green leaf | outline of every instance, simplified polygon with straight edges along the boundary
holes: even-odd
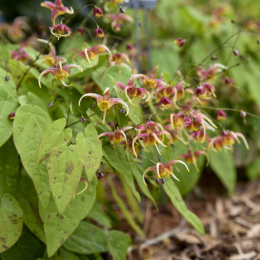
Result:
[[[27,233],[23,232],[17,243],[8,250],[1,254],[0,255],[1,259],[4,260],[35,260],[37,257],[41,257],[43,253],[45,245],[40,242],[35,236],[30,233],[26,232]]]
[[[8,74],[6,71],[1,68],[0,69],[0,86],[4,86],[6,91],[8,92],[8,94],[14,97],[16,94],[16,87],[14,82],[12,78],[12,75]],[[6,81],[5,78],[7,76],[11,77],[10,78],[10,80]]]
[[[115,82],[119,81],[124,84],[126,84],[129,79],[132,75],[132,74],[129,68],[124,66],[110,66],[106,71],[104,75],[102,84],[102,88],[103,92],[108,86],[110,89],[110,93],[114,94],[113,93],[112,91],[115,84]]]
[[[111,228],[111,222],[110,218],[106,215],[103,208],[96,202],[92,208],[89,214],[88,213],[88,217],[92,219],[101,225],[108,228]]]
[[[25,169],[29,175],[32,179],[36,189],[39,198],[44,207],[46,207],[50,196],[50,190],[46,163],[42,163],[42,164],[36,167],[35,164],[36,160],[36,156],[41,137],[46,128],[51,124],[51,120],[48,114],[44,111],[38,107],[26,105],[23,105],[17,110],[14,122],[14,142],[16,147],[18,151],[21,156],[22,163]]]
[[[256,180],[260,175],[260,158],[257,158],[254,162],[247,167],[246,170],[247,177],[248,177],[250,181]]]
[[[107,163],[117,170],[122,178],[130,188],[138,201],[139,202],[141,201],[140,194],[136,191],[133,175],[132,170],[130,166],[126,155],[126,151],[121,147],[119,146],[113,147],[109,145],[110,146],[104,146],[103,148],[103,152],[104,156],[106,159]]]
[[[89,223],[84,221],[81,221],[78,227],[70,237],[64,244],[64,247],[69,250],[76,253],[83,254],[91,254],[104,252],[108,251],[107,242],[108,237],[106,233],[92,224]]]
[[[40,259],[44,260],[42,259],[55,260],[79,260],[79,259],[76,255],[71,252],[70,252],[63,248],[59,248],[61,249],[54,255],[50,258],[49,258],[46,253],[46,257],[45,254],[43,258]],[[41,260],[39,259],[38,259],[36,260]]]
[[[76,144],[79,149],[79,155],[82,160],[87,176],[89,181],[91,181],[97,170],[99,168],[102,156],[102,146],[101,142],[98,137],[98,134],[95,128],[92,124],[89,124],[85,129],[85,133],[79,133],[76,138]]]
[[[39,201],[34,187],[32,181],[24,170],[23,170],[21,175],[20,177],[19,188],[19,192],[16,196],[17,200],[19,203],[23,211],[23,216],[24,222],[29,229],[30,229],[33,234],[43,242],[45,243],[46,240],[43,228],[43,223],[40,217],[39,212]]]
[[[44,223],[44,230],[46,235],[47,247],[47,251],[50,258],[57,250],[68,238],[72,234],[79,224],[81,220],[87,216],[93,205],[96,197],[96,177],[88,185],[88,187],[86,191],[76,196],[69,204],[63,213],[61,215],[58,211],[54,200],[51,199],[46,209],[40,204],[40,215]],[[79,190],[83,190],[84,184],[79,184]]]
[[[49,179],[51,190],[59,212],[62,213],[65,209],[75,194],[79,183],[82,171],[83,165],[81,160],[79,156],[78,147],[74,145],[67,146],[66,143],[52,148],[50,156],[48,163],[48,171]]]
[[[16,194],[18,186],[19,172],[19,161],[17,152],[11,139],[9,139],[0,149],[0,197],[6,193],[8,193],[14,196]]]
[[[28,92],[27,95],[25,95],[19,96],[18,100],[21,105],[25,105],[25,104],[37,106],[46,111],[47,113],[48,109],[48,105],[44,103],[44,100],[33,93],[32,92]]]
[[[0,236],[0,253],[3,252],[11,247],[17,241],[21,234],[23,225],[23,212],[15,198],[9,194],[5,194],[1,199],[0,204],[0,231],[1,229]]]
[[[108,244],[109,252],[111,253],[114,260],[123,260],[127,259],[127,250],[131,242],[131,240],[130,236],[122,232],[118,231],[110,231],[109,234],[108,240]]]
[[[233,156],[231,152],[224,150],[218,152],[209,151],[210,165],[211,167],[219,178],[223,184],[227,189],[229,194],[231,195],[234,191],[235,186],[236,182],[236,171]]]
[[[0,133],[0,146],[1,146],[9,139],[12,134],[13,130],[13,120],[9,119],[8,116],[11,112],[15,112],[16,106],[17,108],[17,103],[14,97],[9,94],[11,93],[7,92],[6,87],[0,85]]]
[[[175,207],[190,224],[196,229],[199,233],[204,234],[205,232],[204,228],[200,220],[195,214],[188,210],[178,189],[173,181],[169,178],[168,178],[165,183],[163,187],[164,187],[165,191],[169,197],[171,201]]]
[[[54,147],[60,144],[61,144],[64,139],[64,129],[66,124],[66,120],[65,118],[61,118],[61,119],[55,121],[50,125],[48,127],[44,132],[41,139],[37,153],[36,161],[36,165],[40,164],[43,160],[47,159],[50,155],[50,149]]]

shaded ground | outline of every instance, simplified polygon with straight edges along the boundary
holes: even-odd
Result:
[[[231,199],[227,197],[223,188],[218,180],[211,176],[207,178],[202,178],[202,181],[198,186],[186,199],[187,207],[198,215],[204,225],[206,231],[206,235],[202,236],[180,217],[179,213],[175,210],[171,204],[166,204],[163,209],[161,206],[157,212],[148,201],[145,206],[144,223],[143,229],[147,237],[146,241],[142,241],[137,237],[133,237],[133,245],[129,251],[128,258],[136,260],[142,259],[157,260],[178,259],[182,260],[195,259],[216,260],[220,259],[241,260],[260,260],[260,179],[252,183],[242,184],[238,185],[235,194]],[[127,233],[130,233],[126,223],[124,228]]]

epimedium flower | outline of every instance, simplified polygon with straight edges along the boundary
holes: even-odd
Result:
[[[207,163],[206,166],[208,166],[209,160],[208,154],[204,151],[202,150],[198,151],[194,151],[194,152],[190,150],[187,150],[189,151],[185,154],[179,155],[178,157],[184,158],[187,163],[190,164],[188,163],[193,163],[197,171],[199,171],[197,164],[197,161],[199,157],[201,154],[205,155],[206,159],[207,159]]]
[[[69,69],[72,68],[76,68],[80,70],[82,73],[83,69],[81,67],[75,64],[67,64],[63,66],[62,65],[61,61],[60,61],[56,63],[56,68],[48,68],[43,71],[40,75],[38,81],[39,86],[41,89],[41,85],[40,80],[42,76],[51,73],[54,77],[55,79],[59,79],[62,83],[62,84],[67,87],[70,85],[67,85],[64,81],[65,78],[69,77]]]
[[[101,8],[99,7],[95,7],[93,13],[94,17],[95,17],[99,18],[103,16],[103,12]]]
[[[165,164],[164,164],[160,162],[157,163],[156,166],[153,166],[146,169],[143,174],[143,180],[146,186],[147,186],[146,182],[145,181],[145,177],[146,173],[150,171],[154,171],[159,179],[164,178],[168,178],[171,174],[176,180],[180,181],[173,172],[173,165],[177,163],[183,164],[186,168],[189,173],[189,169],[187,165],[183,161],[179,160],[172,160]]]
[[[54,45],[50,42],[49,43],[49,53],[45,55],[42,55],[42,57],[44,61],[47,65],[52,66],[58,62],[59,62],[63,63],[67,61],[66,58],[60,57],[61,56],[56,56],[56,49]],[[39,39],[40,43],[41,42],[47,43],[47,41],[42,39]]]
[[[216,64],[211,65],[208,70],[206,70],[202,67],[199,67],[197,71],[198,76],[199,76],[201,81],[206,80],[206,79],[209,80],[214,78],[216,73],[218,73],[227,69],[228,69],[228,67],[224,65],[219,63],[214,63]]]
[[[122,83],[118,81],[117,83],[116,81],[116,86],[117,86],[122,90],[124,91],[127,98],[130,104],[131,103],[133,106],[134,104],[130,98],[132,97],[138,99],[144,99],[146,103],[147,102],[148,102],[150,98],[150,92],[145,89],[141,88],[138,88],[133,85],[125,85]]]
[[[177,38],[174,42],[178,47],[182,47],[184,45],[185,41],[184,39],[179,37],[180,38]]]
[[[125,143],[129,142],[127,140],[126,134],[125,136],[125,131],[132,129],[134,127],[124,127],[120,129],[118,127],[117,130],[114,132],[105,132],[99,135],[98,137],[100,138],[104,136],[107,136],[112,144],[118,144],[125,141]]]
[[[141,144],[145,147],[148,145],[154,145],[159,154],[161,154],[157,144],[160,144],[166,147],[168,147],[161,141],[160,137],[165,134],[167,138],[172,145],[173,141],[173,140],[169,132],[162,130],[163,131],[158,131],[147,133],[149,134],[143,133],[139,134],[133,139],[132,146],[133,151],[135,156],[137,157],[136,151],[135,150],[135,146],[134,146],[136,141],[142,139],[142,140]]]
[[[134,81],[137,79],[141,79],[143,82],[146,89],[154,89],[158,87],[164,85],[168,85],[161,79],[156,79],[154,78],[157,70],[158,68],[158,66],[156,66],[150,75],[151,76],[147,76],[143,74],[136,74],[132,75],[128,82],[127,81],[127,85],[134,85]]]
[[[111,53],[108,47],[102,44],[98,44],[100,45],[96,45],[91,48],[89,48],[85,47],[84,50],[79,52],[74,55],[72,59],[74,63],[75,57],[79,56],[86,60],[91,64],[91,61],[97,58],[100,53],[108,52],[111,58],[112,58]]]
[[[72,32],[71,31],[69,27],[63,24],[57,24],[55,25],[51,27],[50,26],[50,31],[54,36],[58,38],[59,41],[60,37],[66,37],[70,36]]]
[[[157,106],[159,109],[164,110],[170,109],[173,105],[172,100],[171,102],[170,98],[166,97],[162,97],[164,98],[161,98]]]
[[[159,123],[152,121],[148,121],[145,126],[140,125],[135,128],[138,132],[138,134],[148,134],[152,132],[161,131],[165,130],[164,129],[163,126]]]
[[[216,114],[216,119],[219,120],[225,120],[227,117],[226,112],[223,110],[219,110],[221,111],[217,111]]]
[[[111,65],[121,65],[123,63],[130,63],[130,61],[127,54],[123,53],[116,53],[114,54],[110,57],[110,61]]]
[[[112,29],[116,31],[120,31],[121,29],[122,24],[126,21],[132,23],[134,22],[134,19],[130,16],[125,14],[119,13],[116,14],[108,13],[104,16],[107,18],[112,21],[111,24]]]
[[[30,57],[25,51],[24,47],[21,47],[19,50],[15,51],[11,51],[12,60],[13,59],[23,61],[25,61],[29,59],[30,59]]]
[[[75,12],[71,6],[70,9],[68,7],[64,7],[62,3],[62,0],[55,0],[55,3],[48,1],[44,1],[46,2],[41,3],[41,6],[45,7],[51,10],[52,12],[52,19],[53,25],[55,25],[55,21],[58,15],[59,16],[65,14],[65,13],[72,14]]]
[[[202,85],[196,88],[195,88],[194,92],[194,96],[199,99],[197,99],[200,103],[200,100],[208,100],[212,98],[212,96],[216,97],[215,92],[215,87],[207,82]]]
[[[248,151],[249,149],[249,147],[245,137],[240,133],[227,130],[225,130],[221,132],[220,136],[217,136],[213,138],[209,141],[208,148],[210,150],[216,151],[220,151],[223,147],[229,150],[233,150],[233,146],[236,140],[239,145],[240,143],[239,137],[240,138],[241,138],[245,145]]]
[[[105,34],[102,28],[97,28],[96,31],[96,37],[99,38],[104,38],[105,36]]]
[[[103,120],[103,124],[104,124],[106,116],[107,110],[108,110],[113,106],[117,104],[122,104],[125,108],[127,112],[126,115],[127,116],[129,112],[129,108],[127,104],[122,100],[119,98],[110,98],[110,89],[108,88],[107,87],[103,93],[103,96],[93,93],[89,93],[85,94],[80,98],[79,102],[79,106],[80,106],[81,100],[85,97],[92,97],[96,99],[97,100],[97,104],[99,108],[103,113],[104,111]]]

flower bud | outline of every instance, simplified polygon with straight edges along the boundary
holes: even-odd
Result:
[[[157,178],[156,177],[156,182],[158,185],[161,184],[161,179]]]
[[[134,49],[134,46],[131,44],[129,44],[126,46],[126,50],[130,51]]]
[[[77,29],[77,33],[80,35],[81,35],[85,34],[86,30],[87,29],[82,28],[78,28],[80,29]]]
[[[86,118],[84,117],[83,117],[79,120],[83,123],[87,122],[86,121]]]
[[[184,45],[185,41],[183,38],[177,38],[174,42],[178,47],[182,47]]]
[[[52,108],[54,105],[53,101],[52,103],[51,101],[48,105],[49,108]]]
[[[9,81],[10,79],[9,75],[8,77],[7,75],[5,78],[5,81]]]
[[[243,118],[245,118],[247,114],[246,113],[245,111],[241,111],[240,116]]]
[[[213,61],[217,61],[217,57],[216,56],[212,56],[211,59]]]
[[[97,173],[96,175],[98,179],[99,180],[103,180],[104,176],[103,173],[99,172],[101,173]]]
[[[164,184],[166,180],[163,178],[161,178],[161,182],[160,180],[161,184]]]
[[[225,80],[225,84],[230,86],[231,84],[232,86],[232,79],[230,78],[226,78]]]
[[[120,7],[119,11],[121,12],[119,13],[125,13],[125,9],[121,7]]]
[[[125,108],[121,108],[120,111],[120,113],[125,114],[126,113],[126,109]]]
[[[15,118],[15,112],[11,112],[8,116],[9,119],[12,120]]]
[[[234,50],[233,53],[236,57],[237,56],[239,55],[239,51],[238,50]]]

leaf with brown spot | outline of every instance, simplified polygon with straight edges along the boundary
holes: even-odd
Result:
[[[80,179],[82,171],[83,164],[80,158],[77,146],[73,145],[67,146],[66,144],[62,144],[53,148],[51,151],[49,160],[48,165],[48,173],[51,190],[56,204],[59,212],[62,213],[65,209],[73,197],[76,192]]]
[[[85,129],[85,135],[82,133],[78,134],[76,138],[76,144],[79,149],[79,154],[82,160],[89,181],[92,179],[100,164],[102,156],[102,146],[101,142],[98,137],[98,134],[96,130],[92,124],[89,124]]]
[[[13,246],[20,236],[22,231],[23,223],[23,212],[15,198],[9,194],[5,194],[1,199],[0,204],[0,230],[1,234],[0,241],[0,253],[3,252]]]

